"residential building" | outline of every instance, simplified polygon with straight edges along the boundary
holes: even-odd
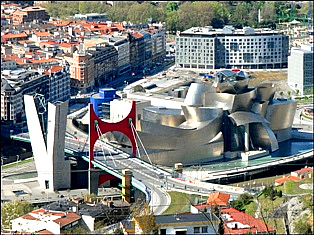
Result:
[[[231,26],[226,26],[222,29],[215,29],[210,26],[204,27],[193,27],[177,35],[176,42],[176,66],[180,68],[199,69],[210,69],[231,68],[254,69],[279,68],[287,68],[287,64],[289,41],[289,37],[284,35],[280,32],[267,29],[255,29],[248,27],[236,30]]]
[[[90,47],[87,51],[89,55],[91,55],[94,61],[94,72],[95,86],[98,87],[107,83],[108,82],[113,80],[116,76],[116,72],[118,64],[118,53],[114,46],[104,43],[103,44],[99,44],[94,47]]]
[[[145,52],[145,46],[143,34],[142,34],[138,32],[133,32],[135,33],[129,33],[128,38],[129,38],[130,46],[130,62],[132,71],[137,72],[141,72],[144,68],[145,55],[144,50]]]
[[[152,48],[152,61],[155,63],[162,63],[166,55],[166,29],[164,25],[152,25],[147,29],[145,30],[151,34]]]
[[[68,69],[61,66],[52,66],[49,70],[44,73],[33,70],[27,71],[23,69],[9,70],[3,70],[1,74],[1,120],[15,123],[19,123],[25,120],[25,114],[23,97],[26,93],[32,95],[41,94],[47,102],[65,101],[69,99],[70,95],[70,90],[69,86],[70,80]]]
[[[108,44],[114,46],[118,53],[117,75],[118,76],[119,76],[132,73],[131,72],[130,59],[130,44],[127,38],[122,36],[114,36],[110,37],[106,37]]]
[[[17,91],[13,86],[9,84],[9,83],[6,79],[2,78],[1,79],[1,121],[12,121],[13,123],[21,121],[22,117],[22,111],[23,107],[22,100],[22,93]]]
[[[313,82],[314,72],[313,68],[314,64],[313,65],[314,44],[308,44],[306,45],[301,45],[301,47],[293,47],[291,50],[291,54],[288,59],[288,83],[292,89],[296,91],[298,90],[300,95],[310,94],[313,87]]]
[[[140,32],[143,36],[144,40],[144,58],[144,68],[150,68],[152,65],[152,53],[153,45],[151,36],[148,32],[144,31],[140,31]]]
[[[27,22],[31,22],[35,20],[46,21],[48,21],[50,17],[46,11],[46,9],[39,6],[30,6],[32,7],[23,8],[25,9],[15,11],[13,14],[13,24],[23,24]]]
[[[281,178],[275,179],[275,186],[282,185],[286,182],[289,181],[296,181],[300,180],[300,177],[296,176],[292,176],[292,175],[290,176],[284,176]]]
[[[11,221],[12,223],[12,231],[33,233],[38,232],[45,232],[45,234],[59,234],[66,229],[74,227],[78,224],[82,217],[73,212],[51,212],[44,209],[38,209]]]
[[[86,53],[82,47],[81,47],[79,51],[75,51],[72,55],[65,55],[64,58],[70,65],[71,89],[72,88],[74,88],[81,91],[87,91],[93,89],[93,88],[95,84],[95,74],[94,70],[95,68],[94,63],[94,59],[90,54]]]
[[[215,215],[211,213],[204,213],[194,214],[187,213],[183,214],[159,215],[154,216],[155,218],[155,222],[158,227],[158,234],[164,235],[169,234],[216,234],[218,230],[219,219]],[[132,231],[132,224],[130,227],[125,221],[123,224],[123,229],[131,232],[127,234],[142,234],[143,232],[138,221],[140,220],[140,217],[134,219],[134,231]]]
[[[306,167],[296,171],[291,172],[291,176],[298,177],[301,179],[306,178],[306,177],[311,178],[313,174],[313,167],[307,167],[306,165]]]
[[[16,61],[16,60],[8,58],[1,58],[1,71],[4,70],[13,70],[17,68]]]
[[[276,234],[276,230],[270,226],[259,220],[255,218],[237,210],[233,208],[222,208],[221,211],[221,216],[224,222],[224,230],[225,234]]]
[[[217,193],[211,193],[209,197],[208,196],[207,204],[210,205],[215,205],[227,207],[229,204],[230,194],[228,194],[220,192],[215,192]]]
[[[6,42],[10,42],[15,43],[21,40],[26,40],[28,39],[28,35],[24,32],[20,32],[22,33],[9,33],[5,34],[2,36],[1,37],[1,41],[4,40]]]
[[[45,73],[49,75],[49,80],[50,78],[49,85],[49,102],[53,103],[57,101],[65,101],[70,99],[70,77],[69,68],[68,68],[64,66],[52,66],[49,70],[45,72]]]

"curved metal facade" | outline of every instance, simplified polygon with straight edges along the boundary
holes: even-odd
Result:
[[[273,151],[278,150],[278,143],[291,137],[291,128],[296,109],[296,101],[274,100],[275,88],[272,83],[265,83],[253,88],[248,88],[248,79],[233,72],[231,73],[225,71],[218,76],[213,86],[202,83],[192,83],[182,104],[180,109],[174,109],[150,106],[143,109],[143,118],[138,121],[138,133],[153,163],[170,166],[178,162],[188,165],[215,160],[223,158],[225,151],[243,151],[261,148]],[[139,150],[141,157],[148,160],[143,150]],[[249,135],[249,139],[244,140],[245,135]]]

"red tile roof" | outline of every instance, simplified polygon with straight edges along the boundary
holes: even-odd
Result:
[[[81,217],[75,213],[73,212],[69,212],[65,215],[66,217],[61,218],[54,220],[55,223],[60,224],[61,227],[63,227],[80,219],[81,219]]]
[[[300,180],[300,178],[295,176],[290,176],[289,174],[289,176],[276,179],[275,182],[279,184],[282,184],[287,181],[293,181]]]
[[[5,35],[4,35],[1,37],[5,39],[22,38],[27,37],[27,34],[24,32],[16,34],[9,33]]]
[[[233,208],[223,208],[221,211],[222,214],[226,214],[230,215],[231,219],[230,221],[225,220],[224,223],[225,233],[228,234],[244,234],[253,233],[251,234],[258,233],[267,233],[267,231],[266,224],[259,220],[255,218],[237,210]],[[244,225],[248,225],[251,227],[247,228],[230,228],[226,225],[231,222],[238,222]],[[269,232],[273,232],[276,230],[267,224],[268,230]]]
[[[69,48],[73,45],[72,44],[68,43],[62,43],[61,42],[60,47],[65,47]]]
[[[48,37],[52,36],[52,34],[48,32],[36,32],[34,33],[38,36],[44,37]]]
[[[228,194],[223,193],[219,192],[215,192],[217,193],[211,193],[209,197],[208,196],[207,204],[211,205],[226,206],[227,206],[230,198],[230,195]]]
[[[136,32],[132,34],[135,38],[141,38],[143,35],[137,32]]]
[[[299,170],[293,171],[295,173],[300,174],[313,171],[313,168],[311,167],[305,167],[307,168],[303,168]]]
[[[54,73],[63,69],[63,66],[53,66],[50,68],[50,72],[53,73]]]
[[[22,216],[20,217],[26,220],[38,220],[38,219],[28,214],[26,214]]]

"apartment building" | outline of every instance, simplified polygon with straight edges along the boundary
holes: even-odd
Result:
[[[289,43],[289,38],[280,32],[266,29],[255,29],[248,27],[236,30],[231,26],[226,26],[222,29],[215,29],[210,26],[204,27],[193,27],[177,35],[176,42],[176,66],[180,68],[207,69],[232,68],[250,69],[283,68],[287,68],[288,49]]]
[[[46,9],[39,6],[30,6],[32,7],[23,8],[25,9],[15,11],[13,14],[13,24],[23,24],[27,22],[31,22],[35,20],[46,21],[48,21],[50,17],[46,11]]]
[[[311,93],[311,88],[313,88],[313,79],[314,75],[313,64],[314,44],[308,44],[306,45],[301,45],[301,47],[293,47],[291,50],[291,54],[288,59],[288,83],[293,90],[298,90],[300,95],[303,95]]]
[[[70,77],[68,68],[61,66],[52,66],[49,70],[43,73],[35,70],[26,70],[22,69],[10,70],[3,70],[1,76],[1,120],[5,121],[9,121],[13,123],[19,123],[26,118],[25,117],[23,95],[28,94],[34,95],[37,94],[41,94],[45,98],[46,102],[67,101],[70,97]]]
[[[156,63],[161,62],[163,61],[166,55],[166,28],[162,25],[154,25],[147,29],[146,31],[151,34],[152,48],[152,61]]]
[[[122,36],[113,36],[111,37],[106,37],[106,39],[105,39],[108,43],[110,45],[114,46],[118,53],[118,60],[117,71],[117,75],[120,76],[124,74],[127,74],[131,72],[130,59],[130,44],[127,38]]]
[[[68,68],[64,66],[52,66],[47,72],[46,70],[46,74],[48,74],[50,79],[49,84],[49,100],[52,104],[53,103],[57,101],[65,101],[69,99],[70,99],[70,75],[69,68]]]
[[[104,44],[99,44],[93,47],[88,48],[87,52],[88,52],[89,56],[90,54],[94,60],[94,72],[95,86],[98,87],[108,82],[113,80],[116,76],[116,71],[118,64],[118,53],[114,46],[103,43]]]
[[[82,47],[81,47],[79,51],[75,51],[73,54],[64,56],[64,59],[69,63],[70,67],[71,87],[83,91],[87,91],[91,90],[94,86],[95,84],[94,59],[90,54],[86,53]]]

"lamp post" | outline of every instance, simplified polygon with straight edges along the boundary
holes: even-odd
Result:
[[[18,169],[18,165],[19,157],[21,156],[17,155],[16,154],[17,160],[17,167]]]

